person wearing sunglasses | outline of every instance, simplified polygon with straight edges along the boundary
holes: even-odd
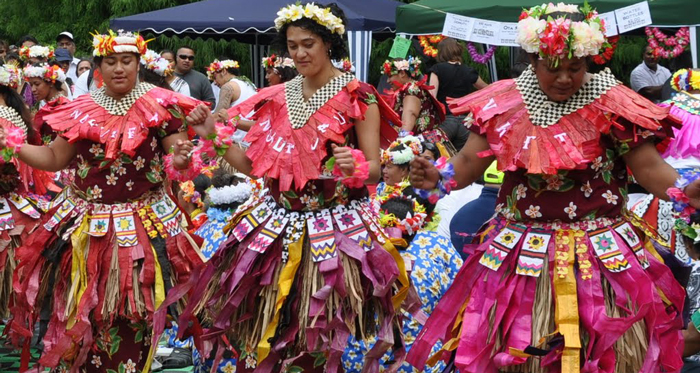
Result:
[[[187,82],[190,90],[190,96],[193,98],[210,103],[213,108],[215,105],[215,97],[209,80],[205,75],[193,69],[195,57],[195,52],[191,47],[183,46],[177,50],[175,61],[175,74]]]

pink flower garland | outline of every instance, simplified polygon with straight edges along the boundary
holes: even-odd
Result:
[[[365,182],[369,177],[369,162],[367,162],[363,152],[357,149],[350,150],[354,160],[355,172],[350,176],[345,176],[337,163],[334,164],[332,172],[333,176],[335,176],[336,181],[340,181],[349,188],[359,188],[363,187]]]
[[[467,48],[472,59],[474,61],[481,64],[486,64],[492,57],[497,49],[497,46],[490,46],[484,55],[479,54],[475,46],[472,42],[467,42]]]
[[[173,162],[174,158],[174,154],[172,153],[167,154],[163,159],[164,167],[166,174],[170,180],[181,182],[192,180],[201,174],[203,167],[203,161],[201,157],[201,152],[194,151],[188,168],[183,170],[175,169]]]
[[[647,40],[649,45],[653,50],[656,55],[665,59],[674,58],[678,57],[683,52],[690,42],[690,33],[687,27],[680,28],[672,38],[666,35],[656,27],[646,27],[645,32],[647,36]],[[672,49],[666,49],[670,47]]]
[[[6,147],[0,153],[4,162],[8,162],[14,157],[18,154],[21,148],[26,142],[26,134],[24,130],[18,127],[12,127],[5,129],[5,141]]]

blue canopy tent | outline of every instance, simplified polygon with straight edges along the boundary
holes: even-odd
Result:
[[[160,10],[115,19],[111,21],[111,28],[132,31],[149,31],[157,34],[212,38],[230,38],[255,45],[252,55],[255,81],[259,84],[262,74],[259,62],[264,52],[262,45],[269,44],[275,32],[274,25],[277,10],[294,1],[286,0],[207,0]],[[316,3],[324,4],[335,2],[343,9],[348,20],[346,27],[351,61],[355,65],[357,78],[367,81],[370,52],[373,35],[387,37],[394,32],[396,8],[403,3],[393,0],[317,0]]]

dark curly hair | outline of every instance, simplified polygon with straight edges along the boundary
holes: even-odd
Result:
[[[290,26],[298,27],[311,32],[317,35],[326,43],[330,44],[330,58],[334,60],[341,60],[348,56],[348,47],[342,35],[333,33],[324,26],[308,18],[301,18],[295,21],[287,23],[278,31],[274,44],[279,50],[287,51],[287,31]],[[318,4],[319,7],[330,9],[332,14],[341,19],[342,23],[347,27],[347,19],[342,9],[335,3],[324,5]]]
[[[284,83],[291,80],[295,78],[298,74],[297,70],[294,68],[285,66],[275,68],[275,69],[278,73],[281,79],[281,82]]]

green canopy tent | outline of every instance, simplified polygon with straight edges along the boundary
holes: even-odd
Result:
[[[396,22],[397,32],[416,35],[437,34],[442,31],[447,13],[492,21],[507,22],[516,22],[523,9],[542,4],[544,0],[498,0],[488,1],[466,0],[423,0],[409,4],[399,6],[396,11]],[[699,58],[697,51],[700,47],[697,36],[700,31],[700,12],[697,7],[699,0],[648,0],[653,25],[661,27],[680,27],[689,26],[691,37],[691,49],[694,67],[698,68]],[[640,0],[588,0],[589,4],[595,8],[600,13],[610,12],[640,2]],[[583,4],[585,0],[568,0],[566,3]]]

